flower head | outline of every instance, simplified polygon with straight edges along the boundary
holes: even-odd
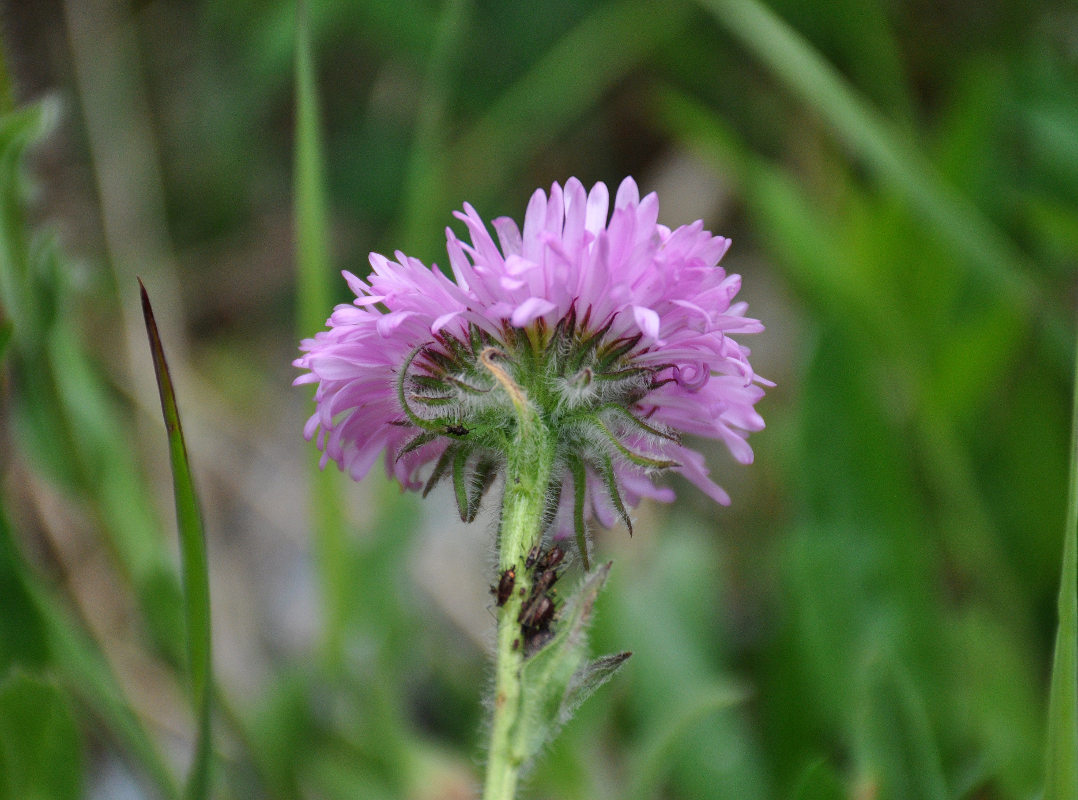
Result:
[[[462,518],[474,518],[480,499],[505,463],[505,448],[517,421],[513,402],[530,402],[557,442],[550,520],[556,532],[581,531],[589,518],[610,526],[643,497],[672,501],[672,490],[654,484],[651,477],[663,471],[678,472],[721,504],[730,503],[727,493],[710,479],[702,455],[682,442],[682,434],[721,440],[742,464],[753,460],[746,435],[765,426],[754,406],[769,383],[754,374],[745,348],[731,337],[763,330],[735,298],[741,281],[717,265],[731,242],[705,230],[701,221],[672,230],[657,223],[658,199],[653,193],[641,199],[635,182],[627,177],[619,187],[611,214],[607,187],[599,182],[588,192],[577,179],[533,193],[521,228],[508,217],[492,221],[497,243],[470,204],[455,214],[467,228],[470,244],[446,229],[451,277],[397,251],[394,260],[372,253],[369,280],[343,273],[357,300],[334,309],[326,330],[303,342],[295,365],[307,371],[295,383],[317,383],[316,410],[304,429],[330,459],[360,480],[383,452],[387,470],[406,487],[426,491],[443,478],[452,478]]]

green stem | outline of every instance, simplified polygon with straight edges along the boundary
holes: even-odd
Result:
[[[524,746],[526,721],[521,718],[522,696],[521,671],[524,660],[523,645],[518,617],[531,587],[531,579],[524,566],[529,549],[541,542],[548,489],[553,466],[555,445],[553,437],[525,401],[517,404],[519,425],[509,450],[499,543],[499,565],[501,570],[516,569],[515,589],[500,609],[496,650],[495,680],[490,743],[483,800],[512,800],[515,796],[519,773],[526,756]]]

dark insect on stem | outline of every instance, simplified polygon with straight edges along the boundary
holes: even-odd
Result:
[[[560,576],[557,568],[565,559],[565,551],[557,544],[546,550],[540,545],[536,545],[529,551],[523,567],[531,573],[533,581],[529,591],[521,587],[522,606],[517,618],[523,639],[525,656],[533,655],[553,639],[555,633],[551,630],[557,611],[554,585]]]
[[[554,545],[547,553],[540,568],[544,570],[551,570],[559,565],[564,560],[565,552],[561,547]]]
[[[471,430],[460,424],[449,424],[445,426],[445,434],[461,437],[466,436]]]
[[[535,597],[526,604],[519,615],[518,620],[526,634],[547,630],[555,612],[554,602],[549,596],[544,594]]]
[[[551,588],[558,578],[557,572],[552,569],[547,569],[540,574],[534,583],[531,594],[531,599],[533,600],[540,595],[544,594]]]
[[[499,607],[503,606],[508,599],[514,589],[516,573],[514,568],[511,567],[502,573],[497,587],[491,587],[491,591],[496,595],[496,605]]]

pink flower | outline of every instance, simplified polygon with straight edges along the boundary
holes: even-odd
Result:
[[[652,475],[666,470],[678,472],[721,504],[730,503],[727,493],[711,480],[702,455],[681,442],[681,434],[721,440],[740,463],[752,462],[747,434],[765,426],[754,407],[769,382],[754,375],[746,349],[732,337],[763,330],[735,298],[741,281],[717,265],[731,243],[705,230],[701,221],[672,230],[657,223],[658,199],[653,193],[641,199],[634,181],[626,177],[618,190],[610,216],[607,186],[598,182],[588,193],[577,179],[533,193],[521,229],[509,218],[494,219],[497,244],[475,210],[467,203],[456,215],[468,229],[470,244],[446,229],[451,278],[397,251],[394,261],[373,253],[369,281],[343,273],[357,300],[334,309],[326,330],[303,342],[295,365],[306,371],[294,383],[317,383],[316,410],[304,429],[323,451],[322,465],[331,459],[359,481],[383,452],[387,469],[407,488],[420,489],[452,474],[462,517],[472,518],[484,491],[504,465],[505,432],[514,425],[513,407],[480,362],[482,353],[495,353],[556,433],[559,441],[552,492],[561,492],[552,524],[562,534],[590,517],[608,526],[644,497],[672,500],[672,490],[654,485]],[[578,481],[586,486],[581,498],[575,490]]]

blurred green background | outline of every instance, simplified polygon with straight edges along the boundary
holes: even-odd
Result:
[[[632,540],[621,527],[598,536],[597,554],[616,563],[595,624],[594,652],[635,651],[626,668],[581,709],[529,775],[528,798],[852,798],[1035,798],[1043,779],[1043,737],[1065,507],[1078,231],[1078,10],[1071,2],[811,0],[450,2],[310,0],[308,11],[325,151],[331,295],[298,312],[293,216],[295,8],[289,1],[5,0],[0,10],[5,115],[0,142],[0,798],[173,798],[192,752],[176,542],[165,444],[134,278],[141,274],[154,300],[173,370],[208,527],[217,685],[215,795],[222,798],[471,798],[481,769],[487,650],[492,639],[493,519],[460,526],[447,494],[421,502],[376,475],[356,486],[334,472],[312,482],[313,449],[301,438],[310,392],[290,387],[297,341],[348,296],[339,268],[364,273],[369,250],[444,262],[444,227],[465,200],[486,217],[521,216],[531,191],[573,176],[614,186],[627,174],[660,196],[661,220],[672,226],[698,219],[735,242],[723,266],[744,276],[743,297],[768,330],[747,340],[757,372],[778,382],[759,406],[769,427],[752,438],[757,463],[741,468],[715,446],[708,461],[735,501],[724,510],[681,483],[675,505],[640,507]]]

